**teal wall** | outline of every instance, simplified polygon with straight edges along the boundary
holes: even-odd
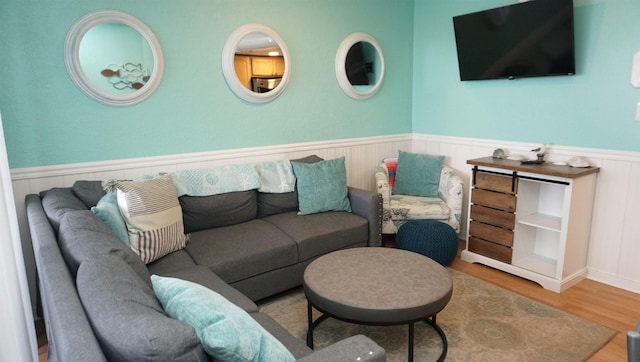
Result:
[[[0,6],[0,106],[11,168],[16,168],[163,155],[347,138],[407,133],[411,132],[413,17],[414,0],[241,0],[73,1],[1,0]],[[101,9],[113,9],[128,13],[140,19],[152,29],[161,44],[165,62],[164,76],[157,91],[142,103],[128,107],[109,107],[89,99],[75,87],[66,72],[63,50],[66,34],[73,23],[88,12]],[[236,28],[247,23],[260,23],[275,29],[284,40],[291,55],[292,75],[286,90],[273,102],[257,105],[242,101],[229,90],[222,75],[221,52],[227,38]],[[368,100],[357,102],[342,92],[334,76],[334,60],[338,46],[347,35],[357,31],[369,33],[378,41],[384,53],[386,67],[384,83],[377,94]]]
[[[516,0],[466,0],[444,1],[416,0],[414,24],[414,110],[413,131],[419,133],[538,143],[547,142],[560,145],[618,150],[640,151],[640,122],[634,122],[636,103],[640,101],[640,89],[633,88],[630,83],[632,57],[640,48],[640,0],[574,0],[575,16],[577,71],[575,76],[486,81],[460,82],[452,20],[453,16],[516,3]]]

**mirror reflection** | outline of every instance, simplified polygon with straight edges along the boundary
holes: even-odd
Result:
[[[234,57],[234,66],[237,78],[244,87],[249,90],[256,93],[266,93],[272,91],[281,83],[285,70],[285,62],[282,50],[274,38],[267,33],[261,32],[254,32],[247,35],[240,39],[237,45]]]
[[[150,46],[144,37],[136,30],[125,24],[119,23],[101,23],[88,30],[81,40],[79,48],[79,59],[81,68],[88,80],[100,89],[117,94],[128,94],[142,88],[148,81],[153,71],[153,54]]]
[[[367,42],[359,41],[351,46],[346,56],[345,63],[345,71],[350,84],[361,90],[365,90],[370,88],[375,85],[380,74],[380,59],[374,46]]]

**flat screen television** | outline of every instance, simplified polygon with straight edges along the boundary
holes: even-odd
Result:
[[[545,76],[560,75],[573,75],[575,71],[573,0],[533,0],[515,4],[453,17],[460,76],[461,81]]]

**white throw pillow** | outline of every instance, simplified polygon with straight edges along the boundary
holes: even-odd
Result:
[[[184,232],[182,211],[174,184],[170,175],[163,175],[154,179],[137,182],[133,181],[117,181],[114,186],[117,190],[117,200],[119,208],[127,226],[131,247],[146,264],[174,251],[184,248],[188,239]]]

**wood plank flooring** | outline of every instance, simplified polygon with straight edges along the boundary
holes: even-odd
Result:
[[[595,362],[626,361],[626,332],[632,329],[640,318],[640,295],[590,280],[585,280],[560,294],[545,290],[537,284],[529,281],[480,264],[472,264],[461,260],[458,255],[451,265],[452,268],[543,303],[618,331],[618,334],[589,360]],[[47,350],[46,337],[42,323],[36,322],[37,329],[40,361],[46,361]],[[393,240],[386,240],[387,246],[393,246]]]

